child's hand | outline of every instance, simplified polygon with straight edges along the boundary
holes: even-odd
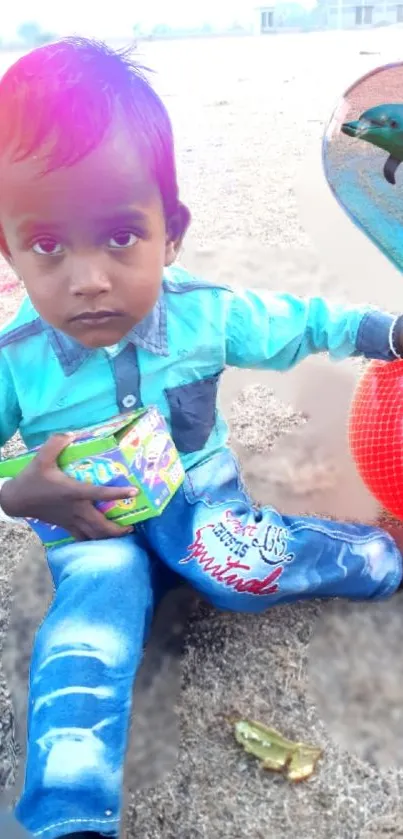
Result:
[[[403,315],[400,315],[395,322],[392,335],[392,343],[396,354],[401,358],[403,358]]]
[[[134,487],[109,487],[97,486],[72,479],[63,473],[57,464],[57,458],[70,441],[69,435],[60,435],[53,436],[45,443],[31,463],[15,478],[4,483],[0,495],[0,504],[5,514],[14,518],[36,518],[48,523],[63,527],[77,540],[94,540],[120,536],[132,531],[132,527],[122,527],[108,520],[93,504],[98,501],[113,501],[133,497],[137,492]]]

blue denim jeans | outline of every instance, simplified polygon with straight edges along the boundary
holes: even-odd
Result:
[[[398,587],[402,578],[402,559],[393,539],[376,528],[315,519],[283,517],[272,508],[257,509],[250,500],[241,481],[236,460],[226,452],[193,469],[163,515],[138,526],[135,535],[100,542],[76,543],[49,551],[48,561],[56,589],[53,604],[36,637],[31,663],[26,776],[22,795],[16,809],[17,819],[37,837],[52,839],[81,830],[96,831],[110,837],[118,837],[122,797],[122,780],[133,684],[156,605],[167,589],[183,578],[219,609],[259,613],[278,604],[309,598],[345,597],[355,599],[388,598]]]

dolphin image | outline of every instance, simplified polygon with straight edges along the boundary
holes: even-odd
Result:
[[[355,121],[343,123],[340,130],[347,136],[362,140],[378,147],[389,153],[383,169],[383,174],[388,183],[396,185],[395,174],[403,159],[403,104],[384,104],[367,110]]]

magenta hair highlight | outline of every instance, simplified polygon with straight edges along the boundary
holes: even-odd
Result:
[[[123,116],[141,158],[158,185],[167,217],[175,213],[178,206],[178,190],[172,127],[166,108],[146,77],[146,70],[135,61],[130,50],[115,51],[103,43],[83,38],[67,38],[41,47],[25,55],[12,65],[0,80],[0,156],[8,155],[13,163],[35,156],[44,161],[43,174],[56,169],[70,166],[82,159],[101,143],[116,114]]]

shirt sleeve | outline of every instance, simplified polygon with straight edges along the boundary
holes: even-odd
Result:
[[[12,438],[19,428],[22,417],[18,399],[11,372],[2,352],[0,350],[0,448],[3,446]]]
[[[286,371],[310,355],[325,352],[334,360],[360,355],[368,358],[388,361],[396,358],[391,336],[396,319],[392,315],[375,310],[369,307],[347,307],[337,304],[332,304],[320,297],[303,299],[292,295],[259,290],[235,291],[229,304],[226,325],[226,363],[230,366]]]
[[[0,448],[12,438],[17,431],[19,427],[21,419],[21,412],[16,392],[10,371],[2,353],[0,351]],[[0,521],[18,523],[24,523],[24,519],[12,519],[3,512],[0,503]],[[7,479],[0,479],[0,494],[2,486]]]

